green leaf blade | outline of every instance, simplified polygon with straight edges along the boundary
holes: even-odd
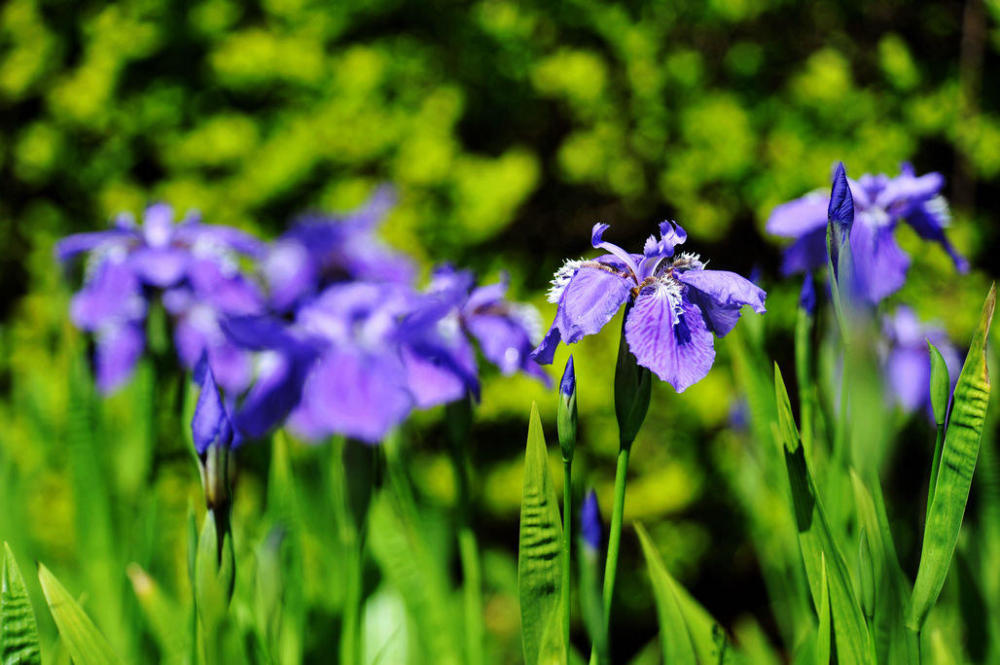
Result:
[[[825,568],[832,619],[834,638],[838,662],[843,664],[872,663],[868,628],[854,590],[845,560],[832,534],[799,438],[787,392],[779,368],[775,364],[775,390],[779,420],[778,430],[785,449],[785,463],[791,490],[791,507],[798,532],[799,544],[814,605],[821,608],[823,601],[823,581]]]
[[[638,523],[636,528],[646,561],[653,588],[660,628],[660,639],[664,662],[676,665],[697,665],[698,661],[692,639],[679,602],[672,579],[644,528]]]
[[[926,522],[919,566],[906,623],[912,630],[919,631],[936,601],[944,584],[958,539],[977,461],[983,432],[991,387],[986,360],[986,344],[995,308],[996,288],[994,283],[985,301],[978,327],[955,388],[951,415],[945,436],[931,504]]]
[[[114,652],[110,644],[80,606],[52,573],[43,565],[39,563],[39,579],[47,602],[61,637],[75,665],[120,665],[122,662]]]
[[[37,627],[33,610],[21,574],[9,545],[5,541],[2,565],[2,580],[0,580],[0,665],[41,665],[41,660]]]
[[[526,665],[535,665],[543,662],[564,661],[559,630],[550,630],[555,621],[559,621],[562,577],[562,559],[561,550],[562,530],[557,498],[548,467],[548,454],[537,406],[533,402],[530,416],[524,467],[524,479],[520,517],[518,557],[518,586],[521,609],[522,629],[522,643]]]

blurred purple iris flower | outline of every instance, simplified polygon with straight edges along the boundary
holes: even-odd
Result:
[[[888,346],[885,352],[885,375],[893,397],[907,413],[923,408],[931,415],[930,388],[931,361],[927,341],[931,342],[941,353],[947,365],[952,389],[958,377],[962,361],[959,353],[939,326],[920,322],[909,307],[901,306],[891,315],[884,316],[883,329]]]
[[[660,223],[660,238],[649,237],[641,254],[631,254],[601,238],[609,225],[596,223],[592,232],[592,246],[608,253],[593,259],[568,261],[555,273],[548,299],[558,305],[555,319],[545,338],[532,354],[539,363],[550,364],[560,341],[570,344],[597,332],[613,318],[622,305],[628,304],[624,329],[625,338],[639,365],[646,367],[681,392],[706,376],[715,359],[713,333],[722,338],[736,325],[742,305],[751,305],[759,314],[764,312],[765,292],[748,280],[732,272],[708,270],[697,255],[689,253],[675,255],[675,247],[685,242],[687,233],[675,222]]]
[[[381,188],[358,210],[345,216],[311,214],[298,218],[291,229],[274,242],[261,262],[261,270],[270,291],[271,306],[277,311],[286,312],[316,295],[331,284],[351,280],[400,283],[410,283],[416,270],[407,257],[388,248],[376,237],[375,230],[394,202],[389,188]]]
[[[507,376],[522,372],[540,379],[548,385],[550,379],[531,356],[536,341],[540,336],[541,318],[533,306],[507,301],[508,278],[504,274],[500,282],[483,286],[475,286],[475,278],[471,271],[458,270],[447,264],[434,270],[428,292],[446,310],[438,326],[459,332],[467,345],[472,338],[477,343],[485,358]]]
[[[145,318],[151,298],[163,292],[166,311],[176,318],[175,342],[182,361],[189,368],[193,368],[205,350],[220,369],[219,379],[225,388],[239,388],[249,377],[240,366],[239,351],[225,342],[216,322],[218,315],[260,312],[264,302],[257,288],[239,272],[238,255],[262,256],[263,245],[253,237],[232,228],[202,224],[196,215],[190,214],[175,225],[172,207],[162,203],[148,206],[141,226],[128,214],[117,216],[110,230],[71,235],[56,244],[56,255],[63,263],[83,253],[88,253],[84,284],[71,302],[71,318],[77,326],[96,335],[96,382],[102,393],[112,391],[128,379],[145,348]]]
[[[894,231],[900,221],[905,221],[924,239],[939,243],[951,257],[960,273],[968,270],[968,263],[952,246],[944,232],[951,219],[947,203],[940,193],[945,181],[939,172],[916,176],[911,165],[904,163],[898,176],[891,178],[885,175],[864,175],[858,180],[847,179],[849,191],[845,192],[844,201],[853,200],[853,224],[849,230],[849,239],[855,270],[855,288],[860,296],[871,303],[877,303],[899,289],[905,281],[910,259],[895,242]],[[768,233],[796,239],[785,251],[782,268],[785,275],[815,270],[827,264],[826,230],[831,197],[824,191],[817,191],[774,208],[767,224]]]

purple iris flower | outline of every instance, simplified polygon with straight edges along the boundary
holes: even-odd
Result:
[[[317,294],[330,284],[350,280],[402,283],[410,283],[415,273],[414,266],[408,258],[386,247],[375,234],[378,225],[392,206],[393,197],[389,189],[381,188],[357,211],[342,217],[312,214],[299,218],[290,230],[273,243],[261,264],[261,270],[270,289],[271,305],[277,311],[285,312]]]
[[[764,312],[765,292],[748,280],[732,272],[708,270],[697,255],[689,253],[675,254],[675,247],[685,242],[687,233],[675,222],[662,222],[659,227],[661,238],[649,237],[641,254],[631,254],[601,238],[609,225],[596,223],[592,232],[592,246],[609,252],[596,258],[567,261],[555,274],[548,300],[558,304],[555,320],[542,342],[531,354],[539,363],[550,364],[560,341],[570,344],[597,332],[613,318],[622,305],[627,305],[624,333],[629,348],[640,365],[648,368],[681,392],[706,376],[714,361],[715,354],[712,333],[722,338],[736,325],[742,305],[751,305],[759,314]]]
[[[931,342],[941,353],[947,365],[952,389],[955,385],[961,366],[961,357],[940,326],[920,322],[912,310],[905,306],[901,306],[892,314],[883,319],[883,329],[888,346],[885,352],[885,374],[892,396],[907,413],[924,407],[931,414],[930,387],[931,361],[927,341]]]
[[[127,380],[145,348],[145,319],[150,300],[162,292],[166,310],[175,318],[175,342],[183,364],[193,369],[204,350],[220,371],[219,380],[227,390],[245,386],[246,373],[237,367],[241,362],[235,349],[226,346],[216,322],[219,315],[260,313],[264,300],[256,287],[240,273],[239,255],[257,257],[263,253],[263,244],[241,231],[225,227],[205,225],[192,213],[175,225],[171,207],[161,203],[148,207],[141,227],[127,214],[117,216],[110,230],[71,235],[56,244],[56,255],[64,263],[83,253],[88,253],[84,285],[71,301],[71,316],[77,327],[95,334],[97,385],[104,392],[110,392]]]
[[[442,327],[460,331],[462,335],[475,340],[486,359],[494,365],[506,376],[522,372],[540,379],[548,385],[550,380],[531,356],[536,340],[540,337],[541,319],[533,306],[507,301],[508,278],[505,274],[499,283],[476,287],[474,275],[469,271],[455,269],[448,264],[435,269],[428,291],[447,310],[438,323]]]
[[[895,241],[894,230],[901,220],[908,223],[922,238],[939,243],[952,258],[959,272],[968,271],[968,263],[952,246],[944,232],[951,219],[947,203],[940,193],[945,181],[939,172],[916,176],[911,165],[903,163],[899,176],[891,178],[885,175],[864,175],[857,180],[846,179],[850,187],[839,200],[848,205],[853,198],[853,224],[849,229],[849,239],[855,270],[855,286],[859,295],[871,303],[877,303],[899,289],[904,283],[910,260]],[[785,275],[814,270],[825,266],[827,261],[826,228],[829,216],[835,212],[830,205],[831,197],[824,191],[817,191],[774,208],[767,224],[768,233],[796,239],[785,251],[782,268]]]

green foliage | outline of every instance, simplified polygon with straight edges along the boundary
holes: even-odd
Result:
[[[924,534],[919,567],[907,619],[908,627],[919,632],[942,589],[950,566],[964,516],[979,451],[991,387],[986,360],[986,345],[996,303],[996,286],[994,285],[987,296],[980,321],[954,391],[954,406],[945,437],[933,495]]]
[[[14,556],[8,544],[5,541],[0,573],[0,662],[4,665],[41,665],[41,660],[37,628],[34,613],[19,569]]]
[[[548,665],[565,662],[567,657],[562,648],[560,608],[563,560],[561,554],[562,530],[556,492],[549,472],[547,447],[537,407],[532,403],[526,447],[518,549],[518,584],[521,612],[521,632],[525,663],[529,665]]]
[[[82,608],[57,579],[43,564],[39,564],[39,579],[47,602],[60,634],[73,661],[79,665],[115,665],[122,662],[112,649],[111,645],[94,624]]]

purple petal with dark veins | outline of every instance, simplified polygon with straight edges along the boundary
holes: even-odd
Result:
[[[629,313],[625,325],[625,336],[630,350],[636,358],[639,364],[651,370],[661,379],[671,384],[680,393],[706,376],[714,361],[715,354],[712,335],[706,327],[702,313],[696,305],[682,300],[680,316],[675,313],[672,299],[666,287],[658,285],[643,289]]]
[[[729,333],[739,320],[741,306],[749,305],[759,314],[766,312],[765,303],[766,293],[750,281],[735,273],[727,271],[705,270],[690,270],[677,273],[675,278],[689,286],[688,298],[701,309],[707,325],[717,336],[722,337]]]

